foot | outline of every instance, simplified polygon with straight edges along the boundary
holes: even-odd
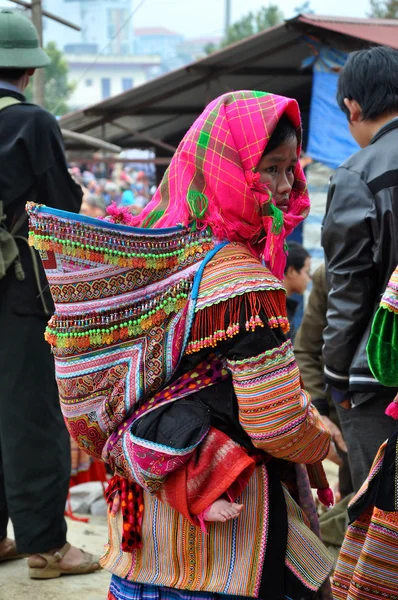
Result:
[[[72,570],[82,564],[85,559],[83,551],[75,547],[71,546],[58,564],[59,568],[66,571]],[[47,563],[46,559],[41,556],[36,554],[29,556],[28,563],[29,567],[32,568],[41,569],[46,567]],[[54,549],[47,552],[47,554],[54,555],[61,549]],[[98,564],[91,570],[100,570],[100,565]]]
[[[0,541],[0,556],[4,556],[10,554],[16,547],[15,541],[7,537]]]
[[[212,504],[206,512],[204,516],[204,521],[215,522],[222,522],[239,517],[245,505],[230,502],[224,499],[219,499]]]
[[[9,538],[5,538],[0,541],[0,562],[18,559],[23,558],[27,555],[20,554],[18,553],[15,541]]]

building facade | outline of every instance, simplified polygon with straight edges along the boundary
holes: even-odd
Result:
[[[178,48],[184,41],[184,36],[180,34],[162,27],[149,27],[147,28],[136,28],[134,31],[134,41],[133,45],[135,54],[158,54],[161,56],[165,71],[181,66],[181,61],[178,60]]]
[[[65,57],[69,66],[68,80],[76,85],[75,91],[68,101],[70,108],[74,110],[88,106],[137,86],[159,75],[161,71],[161,57],[155,55],[147,56],[143,55],[137,56],[123,56],[103,55],[93,64],[93,55],[77,53],[66,53]]]
[[[133,51],[133,26],[132,22],[133,0],[45,0],[44,5],[49,11],[60,15],[81,27],[80,33],[53,21],[45,18],[43,22],[43,30],[44,42],[56,41],[58,47],[62,50],[82,44],[93,49],[94,53],[101,52],[101,54],[120,55],[131,55]]]

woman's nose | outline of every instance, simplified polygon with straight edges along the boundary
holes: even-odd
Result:
[[[290,194],[290,193],[292,189],[292,185],[288,178],[286,174],[281,174],[277,182],[277,188],[276,190],[278,194]]]

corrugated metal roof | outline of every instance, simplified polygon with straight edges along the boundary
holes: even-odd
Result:
[[[336,19],[311,15],[301,15],[296,18],[232,45],[205,58],[190,64],[88,108],[64,116],[61,120],[61,126],[66,129],[88,134],[126,148],[154,146],[159,156],[169,156],[183,135],[210,100],[228,91],[240,89],[254,89],[276,93],[296,98],[304,110],[309,107],[313,71],[300,69],[303,59],[311,55],[311,49],[303,40],[303,35],[313,35],[322,41],[342,50],[350,50],[374,43],[387,43],[383,40],[375,41],[374,36],[381,28],[386,34],[386,39],[390,39],[391,31],[395,32],[394,46],[398,38],[398,21],[343,19]],[[344,27],[350,28],[349,34],[343,31]]]
[[[398,49],[398,27],[397,20],[391,19],[361,19],[337,17],[324,17],[317,15],[302,15],[299,22],[319,27],[344,35],[353,37],[379,45],[387,45]]]

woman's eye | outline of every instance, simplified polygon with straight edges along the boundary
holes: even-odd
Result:
[[[269,173],[274,174],[277,172],[277,168],[276,166],[272,166],[265,169],[265,171]]]
[[[291,165],[288,169],[289,174],[290,173],[294,173],[295,169],[295,165]]]

